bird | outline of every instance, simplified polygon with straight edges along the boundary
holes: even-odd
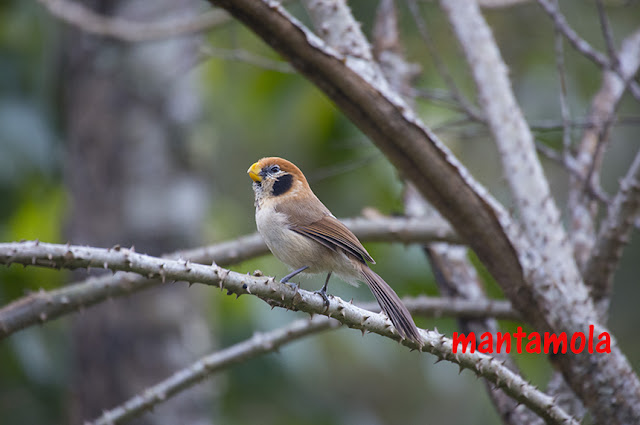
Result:
[[[382,310],[391,321],[401,338],[410,340],[422,346],[422,338],[410,314],[393,289],[377,274],[366,263],[376,263],[354,234],[330,212],[312,191],[302,171],[290,161],[279,157],[265,157],[252,164],[247,171],[252,180],[255,199],[255,218],[258,231],[274,256],[293,270],[281,279],[281,283],[289,283],[290,279],[299,274],[327,274],[323,287],[315,292],[323,298],[324,304],[328,309],[327,285],[332,274],[355,286],[364,281],[372,292]]]

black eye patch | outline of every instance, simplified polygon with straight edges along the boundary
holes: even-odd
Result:
[[[277,179],[274,183],[272,189],[272,195],[277,196],[281,195],[287,192],[292,186],[293,180],[293,176],[290,174],[284,174]]]

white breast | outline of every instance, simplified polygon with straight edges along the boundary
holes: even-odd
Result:
[[[288,226],[289,224],[286,215],[275,211],[275,209],[266,202],[261,208],[256,211],[256,220],[257,228],[271,252],[281,261],[290,267],[296,269],[305,266],[311,267],[310,263],[314,262],[307,253],[315,251],[317,243],[290,230]]]
[[[287,216],[282,213],[276,212],[273,206],[269,205],[269,202],[264,202],[256,212],[256,220],[257,228],[271,252],[281,261],[293,269],[309,266],[308,273],[326,273],[333,271],[351,281],[355,271],[351,261],[342,253],[337,253],[330,250],[316,241],[290,230]]]

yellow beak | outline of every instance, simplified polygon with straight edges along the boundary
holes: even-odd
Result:
[[[258,163],[259,162],[255,162],[247,171],[247,172],[252,180],[256,182],[261,182],[262,178],[259,174],[261,171],[261,169]]]

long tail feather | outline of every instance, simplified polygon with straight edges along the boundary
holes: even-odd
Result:
[[[361,267],[361,273],[364,280],[368,285],[374,295],[382,310],[389,318],[399,333],[403,338],[412,340],[422,346],[423,342],[418,330],[410,314],[402,302],[392,288],[378,275],[366,266]]]

